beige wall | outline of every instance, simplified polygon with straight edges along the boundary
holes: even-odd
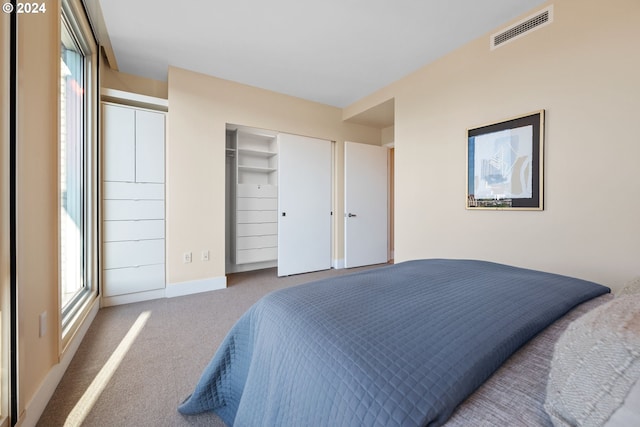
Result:
[[[326,139],[336,141],[335,218],[334,237],[334,259],[342,259],[343,207],[342,192],[343,144],[345,140],[365,143],[380,144],[381,130],[343,122],[341,109],[223,80],[177,68],[169,67],[169,111],[167,125],[167,279],[168,285],[189,281],[221,277],[225,275],[225,209],[225,124],[232,123]],[[194,255],[192,264],[182,264],[182,253],[192,251]],[[200,261],[199,253],[203,250],[210,250],[210,262]]]
[[[383,145],[386,144],[393,144],[395,137],[395,133],[394,126],[390,126],[385,128],[381,129],[381,142]]]
[[[32,398],[49,370],[58,360],[59,315],[58,302],[58,283],[57,170],[58,127],[59,47],[59,1],[48,1],[46,14],[18,15],[18,110],[17,193],[18,242],[17,255],[18,292],[19,388],[19,414]],[[48,312],[48,333],[43,337],[39,337],[39,314]]]
[[[479,258],[567,274],[602,282],[616,288],[640,273],[640,182],[637,176],[640,142],[637,125],[640,114],[640,98],[638,41],[640,37],[640,3],[636,0],[615,0],[606,3],[594,0],[560,0],[554,2],[554,23],[493,51],[489,51],[488,34],[409,76],[358,102],[346,110],[352,115],[390,97],[395,97],[396,196],[395,243],[396,261],[432,257]],[[545,210],[541,212],[465,211],[466,129],[539,109],[546,109],[545,174]]]

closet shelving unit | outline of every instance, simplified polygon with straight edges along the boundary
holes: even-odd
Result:
[[[278,201],[277,196],[278,164],[277,135],[264,130],[234,125],[227,125],[227,154],[232,160],[227,163],[227,168],[234,168],[226,174],[233,184],[227,189],[231,194],[228,200],[232,207],[226,212],[230,216],[227,222],[228,230],[228,250],[231,255],[227,260],[227,271],[244,271],[257,268],[263,268],[277,265],[277,217]]]
[[[236,148],[237,156],[237,173],[238,184],[254,184],[277,185],[277,144],[275,135],[268,134],[257,131],[239,130],[237,132],[237,144]]]

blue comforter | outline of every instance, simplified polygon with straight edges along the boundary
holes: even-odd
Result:
[[[245,313],[229,333],[205,370],[193,394],[180,405],[179,410],[183,415],[213,410],[229,425],[248,426],[434,426],[443,424],[459,404],[479,386],[516,350],[540,331],[580,303],[610,291],[606,287],[578,279],[481,261],[459,260],[417,260],[306,284],[274,292],[264,297]]]

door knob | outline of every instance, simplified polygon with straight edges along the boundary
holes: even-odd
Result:
[[[350,213],[349,212],[348,217],[355,217],[358,215]]]

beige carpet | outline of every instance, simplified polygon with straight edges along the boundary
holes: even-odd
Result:
[[[318,279],[355,272],[374,266],[347,270],[332,270],[280,278],[276,278],[276,269],[270,269],[229,275],[227,289],[182,297],[156,300],[101,309],[88,332],[37,425],[41,427],[73,426],[225,426],[213,413],[187,417],[177,413],[177,407],[192,391],[201,373],[224,337],[236,320],[259,298],[271,291]],[[128,348],[120,362],[113,362],[114,350],[124,347],[122,342],[142,314],[149,312],[148,319]],[[115,366],[112,376],[104,375],[105,367]]]

